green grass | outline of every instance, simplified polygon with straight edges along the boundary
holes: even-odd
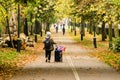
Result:
[[[80,37],[80,35],[74,36],[73,33],[72,34],[69,30],[70,33],[69,33],[73,40],[74,40],[84,46],[89,48],[93,48],[94,44],[93,46],[93,41],[89,39],[86,37],[85,36],[81,42]],[[97,42],[97,47],[105,47],[103,43],[102,45],[100,42]]]
[[[6,51],[0,51],[0,65],[5,64],[5,61],[10,61],[15,59],[18,53],[14,51],[10,51],[4,50]]]
[[[2,59],[7,60],[13,60],[16,56],[18,53],[14,51],[10,51],[12,52],[6,52],[4,53],[0,52],[1,53],[3,54],[1,54],[0,55],[2,55]]]
[[[97,46],[100,47],[106,47],[102,44],[98,43]]]
[[[105,53],[100,56],[103,58],[104,62],[111,66],[115,67],[116,69],[120,69],[120,54],[118,53],[107,53],[103,52]]]
[[[17,66],[15,64],[20,60],[24,59],[25,57],[30,56],[34,53],[33,51],[23,50],[22,49],[20,53],[15,51],[17,50],[16,49],[6,48],[0,48],[1,49],[0,54],[0,68],[4,68],[5,70],[6,66],[12,66],[10,67]]]
[[[16,71],[17,70],[21,69],[24,65],[25,64],[30,61],[35,59],[36,56],[38,56],[34,54],[34,51],[28,50],[21,50],[21,52],[20,53],[16,52],[16,49],[6,48],[0,48],[1,52],[0,50],[0,76],[3,78],[7,78],[12,76]]]

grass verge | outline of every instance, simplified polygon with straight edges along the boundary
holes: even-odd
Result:
[[[16,50],[15,49],[5,48],[1,48],[0,51],[1,49],[0,54],[0,76],[2,79],[3,80],[7,80],[5,79],[11,77],[14,73],[16,71],[22,68],[23,64],[24,65],[28,62],[35,59],[36,56],[33,51],[25,50],[23,51],[22,49],[20,53],[16,52]]]
[[[21,50],[20,53],[16,52],[16,49],[10,48],[0,48],[0,80],[6,80],[12,76],[13,76],[14,73],[19,70],[22,69],[23,66],[27,63],[35,60],[37,56],[41,53],[43,46],[42,42],[43,38],[39,36],[38,37],[38,41],[39,42],[35,43],[34,47],[26,47],[26,48],[25,50]]]
[[[90,49],[94,51],[91,53],[90,52],[90,56],[92,56],[96,57],[100,60],[104,62],[113,67],[119,71],[120,71],[120,53],[114,53],[114,52],[109,50],[108,47],[108,42],[109,44],[108,39],[105,41],[101,41],[101,35],[96,35],[97,41],[97,48],[94,48],[93,41],[92,37],[93,38],[92,36],[94,35],[92,35],[87,32],[85,34],[84,39],[82,42],[80,39],[80,34],[77,34],[77,36],[74,36],[74,34],[70,32],[70,36],[74,39],[73,40],[77,41],[79,45],[87,49]]]

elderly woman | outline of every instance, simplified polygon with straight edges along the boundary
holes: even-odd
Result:
[[[43,42],[44,43],[44,47],[45,53],[46,62],[50,62],[51,56],[51,51],[55,50],[54,49],[54,45],[52,44],[56,44],[51,37],[51,33],[50,32],[46,32],[46,36]]]

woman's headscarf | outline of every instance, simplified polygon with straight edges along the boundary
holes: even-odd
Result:
[[[51,36],[51,32],[47,31],[46,34],[46,38],[50,38]]]

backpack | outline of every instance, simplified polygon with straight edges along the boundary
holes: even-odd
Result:
[[[45,49],[49,51],[55,50],[54,49],[53,44],[52,44],[50,39],[47,39],[44,44],[45,45]]]

